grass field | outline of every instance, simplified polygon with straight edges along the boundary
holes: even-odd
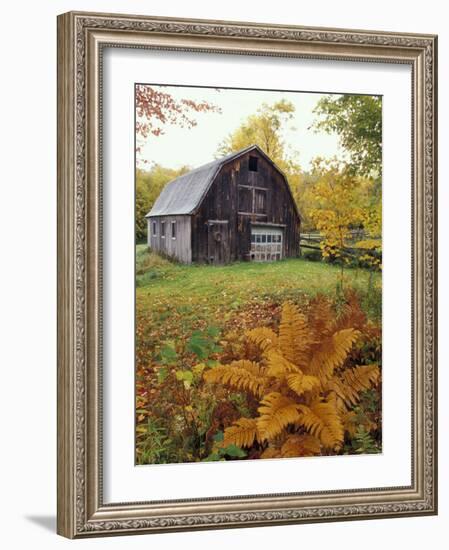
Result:
[[[184,265],[171,262],[149,251],[145,245],[136,245],[136,304],[138,341],[146,356],[163,340],[186,337],[191,332],[211,324],[221,329],[225,327],[229,329],[248,328],[252,321],[264,320],[268,315],[275,314],[283,301],[290,300],[300,304],[309,297],[320,293],[335,295],[340,278],[340,267],[321,262],[313,262],[301,259],[291,259],[270,263],[238,262],[222,266],[198,265]],[[344,273],[344,287],[356,289],[360,294],[367,314],[373,318],[380,317],[381,274],[362,269],[346,269]]]
[[[292,298],[296,300],[301,294],[312,295],[319,293],[334,294],[340,279],[340,267],[321,262],[313,262],[301,259],[287,259],[279,262],[265,263],[238,262],[222,266],[175,264],[148,251],[146,245],[138,245],[136,252],[136,270],[137,302],[156,309],[163,303],[170,308],[179,309],[187,313],[192,309],[198,312],[198,306],[219,314],[226,310],[234,310],[243,304],[256,300],[283,300]],[[367,292],[371,275],[371,289],[380,293],[381,283],[381,274],[362,269],[346,269],[344,275],[344,285],[352,287],[363,295]]]

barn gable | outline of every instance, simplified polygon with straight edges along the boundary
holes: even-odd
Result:
[[[151,210],[145,217],[148,218],[157,216],[180,215],[189,215],[193,214],[197,211],[221,168],[226,164],[253,150],[257,150],[283,177],[290,193],[290,189],[284,174],[262,150],[256,145],[252,145],[243,149],[220,158],[216,160],[201,166],[173,180],[166,185],[155,202]]]

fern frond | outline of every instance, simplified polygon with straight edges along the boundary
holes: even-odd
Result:
[[[359,331],[350,328],[338,331],[324,341],[314,353],[306,371],[308,374],[312,374],[318,377],[323,384],[332,377],[335,369],[341,367],[348,355],[354,343],[360,334]]]
[[[352,439],[355,435],[359,424],[357,417],[357,413],[353,411],[349,411],[341,416],[343,425],[344,431],[348,433]]]
[[[280,455],[280,450],[274,447],[270,446],[260,455],[261,460],[262,459],[267,459],[278,458],[282,455]]]
[[[331,334],[335,329],[335,316],[328,297],[322,295],[317,295],[310,303],[310,311],[308,317],[309,327],[311,334],[314,343],[318,343]]]
[[[380,370],[378,364],[372,364],[368,365],[364,365],[346,369],[341,375],[342,380],[344,384],[351,387],[354,391],[359,392],[369,389],[371,386],[376,384],[379,380],[380,374]]]
[[[299,424],[305,427],[310,434],[320,439],[324,447],[334,450],[338,450],[342,445],[344,437],[344,431],[341,419],[338,413],[334,403],[330,402],[316,400],[309,405],[299,405],[299,409],[301,414]]]
[[[366,327],[367,317],[361,307],[359,298],[357,293],[354,289],[345,291],[345,303],[339,316],[334,330],[339,330],[347,328],[353,328],[358,330],[362,330]]]
[[[265,353],[274,350],[278,348],[278,337],[276,333],[270,329],[266,327],[259,327],[247,331],[246,334],[249,340],[258,346],[264,354]]]
[[[259,397],[264,396],[265,386],[267,380],[264,374],[264,368],[257,363],[247,360],[240,360],[227,365],[219,365],[211,369],[204,372],[203,377],[206,382],[213,383],[220,383],[239,390],[248,391]]]
[[[316,376],[310,375],[306,375],[301,372],[295,372],[297,373],[287,374],[286,378],[289,388],[295,392],[299,396],[303,395],[306,392],[312,391],[320,386],[320,380]]]
[[[256,419],[242,417],[233,424],[225,429],[224,433],[223,446],[226,447],[232,444],[234,444],[239,447],[251,447],[255,441],[260,442],[261,440],[260,435],[258,431]]]
[[[371,365],[364,365],[346,369],[337,376],[335,376],[328,382],[327,387],[329,390],[334,391],[338,398],[342,400],[348,409],[359,402],[360,398],[360,393],[370,388],[378,382],[380,375],[380,370],[378,365],[373,364]]]
[[[297,307],[289,303],[285,303],[283,306],[281,320],[279,330],[279,346],[283,356],[292,363],[301,367],[307,361],[310,347],[313,341],[305,316],[299,311]]]
[[[266,374],[267,376],[271,376],[280,380],[284,379],[287,374],[292,373],[299,373],[302,371],[296,365],[292,363],[278,352],[274,351],[270,351],[266,356],[267,361]]]
[[[272,439],[281,434],[284,429],[287,425],[292,424],[299,420],[301,416],[298,410],[299,405],[291,399],[277,392],[272,392],[262,398],[261,405],[258,409],[260,415],[257,419],[257,426],[263,439]]]
[[[352,439],[356,436],[357,432],[362,428],[368,432],[368,433],[377,428],[377,424],[371,420],[364,414],[361,419],[355,411],[349,411],[342,415],[342,420],[345,432],[347,432]]]
[[[313,456],[320,454],[321,448],[320,440],[313,436],[308,434],[304,434],[302,435],[290,435],[282,446],[281,449],[281,453],[282,457],[290,457]]]

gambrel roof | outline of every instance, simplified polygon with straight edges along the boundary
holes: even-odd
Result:
[[[146,216],[147,218],[155,216],[176,215],[187,215],[192,214],[197,210],[215,178],[222,166],[227,163],[252,150],[256,150],[264,157],[282,174],[282,172],[264,152],[256,145],[252,145],[243,149],[220,158],[197,168],[173,180],[166,184],[153,206],[151,210]]]

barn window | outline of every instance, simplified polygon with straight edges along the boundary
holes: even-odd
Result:
[[[253,214],[265,216],[267,213],[267,190],[262,188],[257,188],[246,185],[239,185],[238,190],[238,211],[242,214]]]
[[[276,261],[282,259],[283,255],[283,230],[279,228],[263,226],[253,226],[251,230],[251,260],[256,261]]]
[[[172,239],[176,239],[176,221],[172,221],[171,224],[171,237]]]
[[[155,237],[157,236],[157,223],[158,222],[154,221],[152,223],[152,236]]]
[[[257,172],[258,170],[258,158],[254,156],[249,156],[249,171]]]
[[[266,214],[266,202],[267,204],[266,195],[266,190],[255,189],[254,192],[255,192],[254,199],[254,212],[258,214]]]
[[[165,238],[165,221],[161,221],[161,237],[164,238]]]
[[[239,186],[238,193],[238,208],[239,212],[252,213],[253,197],[253,189],[243,186]]]

